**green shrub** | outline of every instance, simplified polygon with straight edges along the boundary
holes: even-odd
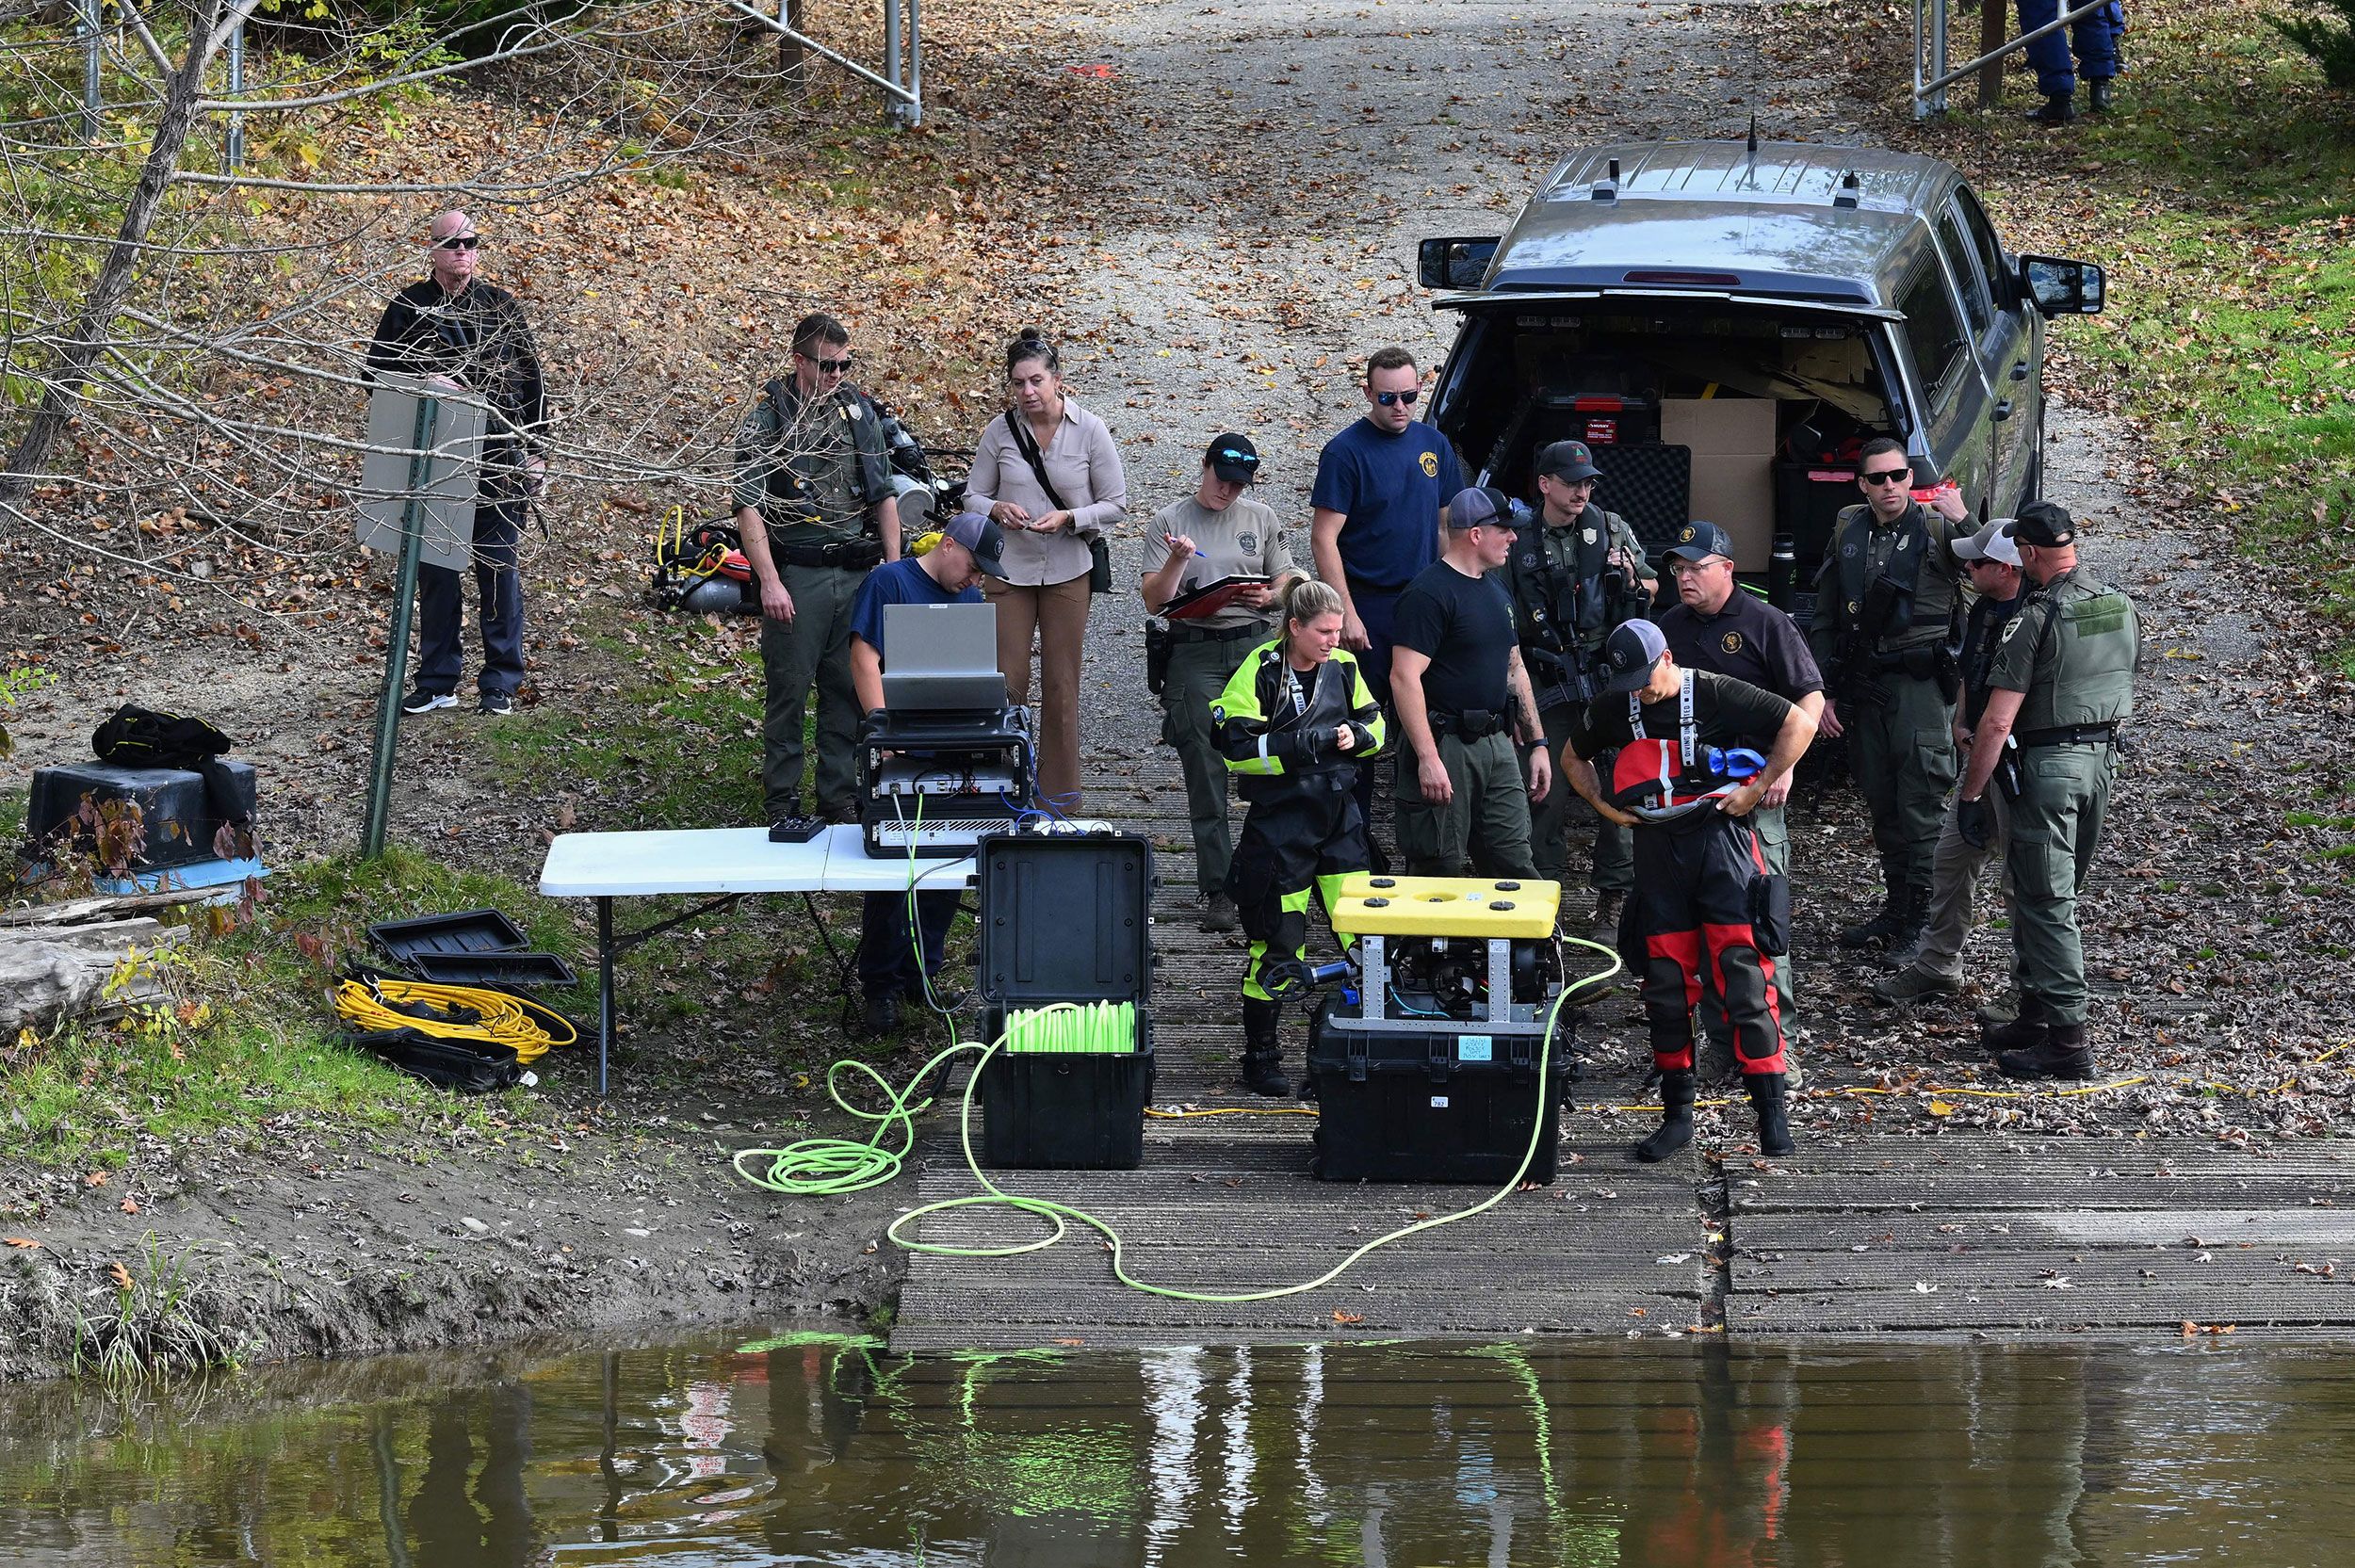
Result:
[[[2265,19],[2269,26],[2316,61],[2331,88],[2355,91],[2355,0],[2316,0],[2325,13],[2336,12],[2337,21],[2327,20],[2325,15],[2284,16],[2267,15]]]

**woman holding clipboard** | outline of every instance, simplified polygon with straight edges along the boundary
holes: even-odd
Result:
[[[1241,434],[1226,433],[1210,443],[1195,493],[1159,510],[1145,534],[1142,591],[1147,614],[1168,617],[1169,657],[1160,692],[1164,713],[1161,738],[1178,752],[1186,784],[1205,931],[1233,931],[1239,923],[1237,907],[1225,889],[1232,853],[1226,764],[1215,748],[1210,710],[1250,648],[1271,638],[1282,591],[1303,577],[1286,550],[1279,521],[1271,508],[1246,494],[1261,461],[1254,445]]]

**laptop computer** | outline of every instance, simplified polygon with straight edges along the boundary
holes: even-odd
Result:
[[[994,606],[966,604],[931,605],[895,604],[885,606],[885,667],[882,676],[885,708],[898,711],[1002,710],[1007,701],[1007,684],[998,666]]]

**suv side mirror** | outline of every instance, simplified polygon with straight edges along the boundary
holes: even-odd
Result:
[[[1501,236],[1424,238],[1419,246],[1419,279],[1422,287],[1437,289],[1471,289],[1478,288],[1501,243]]]
[[[2038,255],[2022,255],[2019,262],[2019,279],[2028,298],[2044,316],[2051,318],[2065,314],[2099,314],[2104,306],[2105,274],[2101,266],[2077,260]]]

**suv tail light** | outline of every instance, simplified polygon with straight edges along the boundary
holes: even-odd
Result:
[[[1713,272],[1654,270],[1642,270],[1624,273],[1623,282],[1632,284],[1641,283],[1691,286],[1739,286],[1742,281],[1738,275]]]

